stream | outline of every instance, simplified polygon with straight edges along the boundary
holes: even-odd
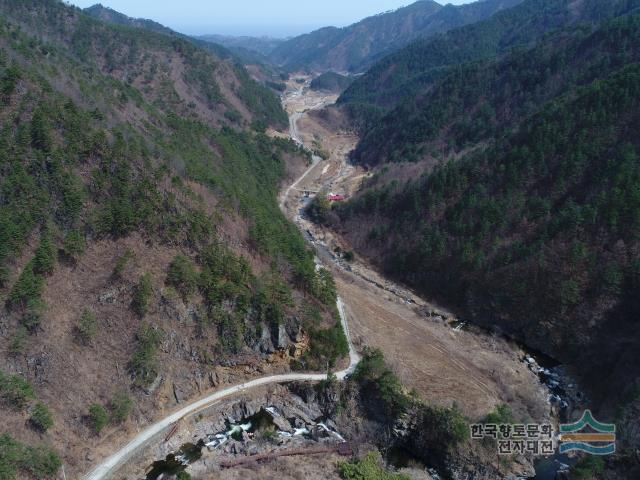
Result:
[[[558,422],[566,422],[568,415],[573,407],[583,399],[577,388],[577,384],[570,378],[562,365],[553,359],[539,352],[534,351],[521,343],[516,341],[525,354],[521,361],[526,364],[528,368],[538,376],[540,382],[548,389],[549,400]],[[558,472],[567,470],[575,461],[567,456],[556,453],[551,457],[540,457],[534,462],[536,474],[533,480],[556,480]],[[300,228],[305,239],[315,247],[319,256],[326,250],[325,246],[314,238],[313,233],[304,227],[300,220],[304,215],[304,205],[311,199],[303,199],[303,205],[299,207],[294,221]],[[416,462],[407,452],[391,449],[387,455],[387,461],[398,468]],[[298,144],[302,144],[297,124],[298,120],[305,114],[301,111],[290,114],[290,130],[291,136]],[[454,331],[481,328],[471,323],[457,319],[448,326]],[[336,256],[327,250],[327,260],[337,262]],[[298,97],[303,95],[304,89],[291,94]],[[351,271],[348,265],[342,268]],[[312,109],[319,108],[316,104]],[[483,329],[486,334],[491,333]]]
[[[170,454],[163,460],[157,461],[152,464],[151,468],[147,474],[146,480],[161,480],[167,476],[173,476],[185,470],[187,466],[202,458],[202,449],[205,445],[202,441],[197,444],[187,443],[182,446],[178,452]]]
[[[557,411],[556,420],[561,423],[568,421],[571,408],[576,407],[575,403],[584,400],[582,393],[577,388],[577,383],[570,378],[562,364],[553,358],[541,352],[535,350],[509,337],[504,337],[510,341],[514,341],[525,353],[522,361],[533,373],[537,374],[539,381],[547,388],[550,405]],[[576,458],[557,452],[549,457],[539,457],[534,461],[535,475],[531,480],[556,480],[559,472],[566,471],[576,463]],[[468,330],[477,330],[489,335],[490,331],[473,323],[457,320],[448,324],[453,331]]]
[[[256,453],[266,446],[270,449],[275,445],[290,445],[294,442],[309,440],[318,441],[323,438],[344,442],[344,438],[337,432],[318,419],[309,424],[287,418],[276,406],[266,406],[253,415],[236,420],[231,418],[225,420],[226,428],[222,431],[209,434],[202,438],[196,443],[184,443],[178,451],[167,455],[164,460],[153,462],[144,480],[162,480],[173,476],[185,470],[191,465],[202,459],[205,450],[223,455],[247,454]]]

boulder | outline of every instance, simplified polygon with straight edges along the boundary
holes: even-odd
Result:
[[[288,432],[292,430],[292,426],[290,422],[285,418],[281,416],[277,415],[278,416],[271,415],[272,421],[275,426],[278,430]]]
[[[303,333],[301,327],[301,322],[299,318],[294,316],[288,318],[285,327],[288,336],[291,341],[297,343],[303,340]]]
[[[273,354],[276,350],[272,341],[272,334],[270,330],[265,323],[261,323],[260,326],[261,335],[254,346],[254,350],[258,351],[265,354]]]
[[[307,424],[302,420],[296,417],[291,417],[290,420],[294,427],[297,428],[297,429],[306,427]]]
[[[283,413],[283,416],[287,418],[292,423],[299,421],[301,421],[303,425],[306,424],[311,424],[315,423],[311,417],[306,413],[300,409],[293,406],[286,406],[282,409]]]
[[[173,385],[173,391],[174,397],[175,399],[178,404],[182,403],[183,400],[184,402],[185,395],[183,387],[174,382]]]
[[[117,302],[117,297],[122,290],[123,287],[114,287],[100,294],[98,298],[98,301],[103,304],[113,304]]]
[[[271,339],[274,347],[279,350],[283,350],[288,348],[291,344],[291,341],[287,333],[285,324],[273,324],[271,331]]]
[[[312,439],[316,441],[319,441],[323,439],[331,438],[331,433],[321,426],[319,425],[315,425],[310,428],[310,434]]]
[[[220,381],[218,376],[216,372],[214,371],[210,371],[208,375],[209,382],[211,387],[216,387],[219,385]]]
[[[40,384],[45,383],[48,379],[48,375],[50,371],[50,363],[49,358],[47,353],[40,353],[42,354],[32,357],[27,360],[28,367],[32,370],[37,383]]]
[[[228,448],[229,452],[235,455],[237,455],[242,454],[244,450],[242,444],[239,442],[234,440],[229,443],[229,447]]]
[[[247,402],[246,400],[242,400],[233,404],[227,415],[231,423],[233,423],[241,421],[256,414],[260,407],[257,406],[251,402]]]
[[[161,375],[158,375],[154,380],[148,387],[144,389],[144,393],[149,396],[153,394],[160,386],[162,384],[163,378]]]

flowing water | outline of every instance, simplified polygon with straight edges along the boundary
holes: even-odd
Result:
[[[297,437],[311,438],[311,432],[307,426],[295,428],[285,431],[278,430],[274,422],[274,418],[281,415],[275,407],[269,406],[262,409],[255,414],[237,421],[231,420],[226,421],[226,430],[208,435],[196,444],[188,443],[182,446],[178,452],[170,454],[163,460],[154,462],[145,480],[162,480],[165,475],[170,476],[175,475],[185,470],[188,466],[201,459],[203,447],[212,450],[221,449],[229,442],[233,440],[241,442],[246,439],[250,441],[261,436],[265,438],[282,439]],[[340,441],[344,441],[341,435],[321,422],[313,424]]]
[[[516,341],[526,354],[522,361],[527,363],[530,369],[538,375],[540,382],[548,388],[550,401],[558,407],[560,421],[567,421],[566,415],[569,405],[566,400],[566,393],[562,380],[567,378],[563,373],[560,363],[540,352],[535,351]],[[558,472],[575,463],[565,455],[557,453],[551,457],[541,458],[534,462],[536,474],[533,480],[555,480]],[[387,452],[386,458],[389,464],[394,465],[397,469],[418,462],[408,451],[395,448]],[[492,333],[487,330],[470,322],[457,320],[448,324],[453,331],[468,330],[480,330],[487,334]],[[297,122],[303,116],[303,112],[295,112],[290,117],[291,136],[297,143],[301,143],[300,134],[297,127]],[[318,248],[323,247],[315,242],[311,232],[302,230],[305,238]],[[298,96],[302,95],[302,91],[298,91],[293,95]]]

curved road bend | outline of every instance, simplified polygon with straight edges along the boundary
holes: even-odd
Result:
[[[312,155],[312,163],[295,182],[288,186],[281,196],[279,204],[280,209],[283,210],[285,206],[286,201],[288,198],[291,190],[295,189],[298,185],[311,171],[318,164],[321,159],[320,156]]]
[[[314,374],[293,373],[269,376],[256,379],[221,390],[191,404],[153,424],[139,434],[125,446],[95,468],[92,472],[85,476],[85,480],[106,480],[111,475],[140,449],[152,441],[160,433],[182,418],[192,415],[212,405],[222,399],[245,391],[260,386],[277,383],[284,383],[294,381],[321,381],[327,378],[327,374]],[[343,327],[348,340],[350,364],[347,368],[335,374],[338,379],[343,380],[353,372],[360,358],[351,341],[343,302],[338,298],[337,305]]]

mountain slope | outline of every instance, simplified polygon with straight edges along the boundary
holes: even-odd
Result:
[[[640,249],[640,145],[638,139],[640,71],[640,18],[635,1],[599,2],[528,1],[509,11],[497,14],[482,25],[466,27],[407,49],[416,56],[400,53],[390,57],[356,83],[375,73],[372,107],[383,113],[375,121],[362,123],[364,136],[353,158],[373,169],[355,198],[318,218],[336,228],[359,253],[402,282],[459,309],[459,313],[486,327],[506,334],[567,364],[589,394],[589,403],[603,416],[627,425],[620,434],[622,455],[608,463],[624,469],[631,466],[624,455],[639,447],[636,433],[640,371],[633,357],[640,347],[638,316]],[[403,100],[407,90],[384,89],[395,84],[415,82],[414,96]],[[517,32],[519,47],[508,49],[510,32]],[[555,26],[543,35],[540,26]]]
[[[134,19],[112,9],[104,6],[99,3],[84,9],[87,14],[98,20],[108,23],[131,27],[142,28],[159,33],[172,35],[174,32],[169,28],[164,26],[157,22],[147,19]]]
[[[0,119],[0,297],[0,419],[2,423],[0,471],[9,478],[56,478],[62,460],[68,478],[80,478],[98,457],[162,411],[201,394],[203,390],[264,371],[332,365],[345,353],[346,342],[335,312],[335,292],[330,275],[316,271],[313,256],[296,228],[282,216],[275,198],[289,164],[305,166],[309,159],[293,142],[269,139],[254,122],[278,123],[279,109],[273,118],[254,106],[263,101],[260,89],[252,87],[250,99],[234,66],[185,40],[142,29],[108,25],[56,0],[0,0]],[[258,131],[244,128],[251,121]]]
[[[482,325],[499,329],[573,366],[592,394],[595,402],[611,407],[633,389],[640,372],[631,359],[640,346],[640,332],[637,325],[640,254],[640,145],[638,141],[640,64],[632,63],[611,75],[549,102],[510,133],[498,136],[488,149],[465,155],[404,184],[384,182],[385,170],[356,199],[337,209],[336,224],[360,251],[378,261],[384,270],[423,292],[445,300]]]
[[[349,77],[338,74],[334,72],[327,72],[314,78],[309,86],[313,90],[329,91],[339,93],[343,91],[352,83],[353,79]]]
[[[432,86],[420,96],[405,101],[385,115],[366,133],[353,154],[353,158],[360,163],[371,165],[392,161],[399,162],[415,161],[456,153],[484,142],[489,142],[539,109],[541,105],[579,85],[584,85],[615,71],[624,65],[640,60],[640,29],[637,16],[629,16],[613,21],[594,31],[587,27],[565,30],[549,35],[534,48],[516,50],[495,62],[473,62],[457,66],[434,81]]]
[[[522,0],[485,0],[468,5],[458,6],[448,5],[444,7],[432,0],[421,0],[409,6],[368,18],[345,28],[328,27],[288,40],[277,47],[269,56],[277,64],[289,70],[303,69],[359,72],[364,70],[379,58],[404,46],[416,39],[426,37],[487,18],[497,11],[518,4]]]
[[[371,111],[371,107],[386,109],[392,108],[405,99],[412,99],[428,90],[435,80],[450,66],[489,58],[505,53],[513,47],[535,43],[546,34],[555,30],[582,23],[596,23],[640,8],[638,0],[616,0],[604,3],[598,0],[587,0],[579,2],[567,0],[526,0],[521,4],[497,13],[484,21],[453,30],[433,38],[418,41],[380,61],[350,87],[341,97],[339,103],[350,104],[366,112]]]
[[[233,46],[228,49],[220,44],[214,43],[209,39],[191,37],[181,34],[150,20],[132,18],[99,4],[84,10],[88,15],[104,22],[116,25],[147,30],[175,38],[188,43],[192,43],[200,49],[208,52],[220,60],[225,60],[226,65],[232,69],[235,80],[228,85],[227,96],[241,96],[240,101],[253,109],[259,118],[254,118],[261,127],[271,124],[278,127],[286,126],[287,120],[280,106],[279,100],[272,90],[279,91],[281,79],[279,73],[267,66],[268,60],[261,54],[243,47]],[[232,104],[225,112],[227,119],[242,119],[242,108],[238,111]],[[251,76],[244,66],[250,64],[254,64]]]
[[[233,36],[213,34],[195,37],[198,39],[213,43],[219,44],[231,49],[242,49],[261,54],[266,57],[282,43],[285,41],[283,39],[267,37]]]
[[[253,122],[281,127],[287,125],[287,119],[280,105],[278,97],[269,89],[253,81],[235,56],[223,47],[184,36],[152,21],[133,19],[115,11],[100,6],[90,7],[88,14],[110,23],[126,27],[114,30],[117,34],[101,39],[103,31],[97,24],[81,20],[71,40],[83,45],[84,51],[75,51],[82,59],[83,55],[100,59],[110,74],[115,62],[120,62],[121,76],[144,94],[151,90],[159,94],[156,101],[180,100],[188,109],[179,110],[181,114],[207,115],[207,120],[218,124],[227,123],[231,120],[246,124]],[[176,78],[176,69],[187,66],[181,79]],[[156,91],[161,84],[167,89],[161,93]],[[148,35],[140,35],[139,28],[148,31]],[[172,92],[168,85],[175,87]],[[174,101],[173,108],[178,108]]]

